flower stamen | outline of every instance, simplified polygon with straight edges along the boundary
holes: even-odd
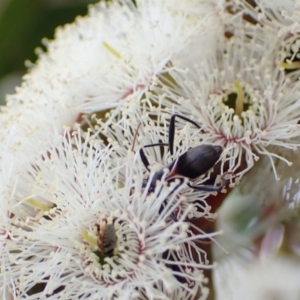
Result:
[[[117,58],[120,59],[122,58],[121,54],[110,45],[108,43],[104,42],[101,44],[112,54]]]
[[[300,61],[292,61],[288,60],[285,62],[280,62],[279,65],[280,68],[288,70],[299,69],[300,67]]]
[[[92,234],[88,233],[90,232],[84,231],[82,233],[82,238],[92,247],[96,250],[98,250],[98,246],[97,239],[94,237],[90,235]]]
[[[243,111],[244,103],[244,93],[243,89],[238,81],[234,81],[234,86],[236,90],[237,94],[237,96],[235,104],[235,114],[240,117],[241,117]]]
[[[46,203],[30,198],[32,199],[28,199],[27,202],[29,204],[32,206],[33,206],[44,212],[48,212],[51,208],[54,208],[51,206],[46,204]]]

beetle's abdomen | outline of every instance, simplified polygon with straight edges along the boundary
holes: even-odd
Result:
[[[218,160],[223,150],[221,146],[205,145],[201,145],[190,149],[185,153],[179,157],[177,164],[177,168],[176,170],[179,175],[192,179],[196,178],[204,174],[212,168]]]

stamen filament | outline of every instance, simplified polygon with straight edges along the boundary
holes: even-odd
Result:
[[[242,111],[243,113],[243,108],[244,92],[239,82],[238,81],[234,81],[234,86],[236,90],[237,94],[237,97],[235,107],[235,114],[241,117]]]
[[[122,58],[121,54],[111,46],[107,43],[105,42],[102,43],[105,48],[112,54],[117,58],[120,59]]]
[[[84,240],[91,246],[96,249],[98,248],[97,239],[93,237],[86,231],[83,231],[85,232],[81,232],[83,233],[81,234]]]
[[[292,62],[293,61],[288,61],[286,62],[280,62],[279,65],[280,68],[285,69],[291,70],[292,69],[296,69],[300,68],[300,61],[296,61]]]
[[[41,210],[41,211],[45,212],[49,211],[52,207],[51,206],[44,203],[40,201],[33,199],[28,199],[27,202],[31,205]]]

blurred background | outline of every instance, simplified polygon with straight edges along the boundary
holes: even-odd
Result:
[[[22,76],[26,73],[25,60],[35,62],[37,58],[35,51],[36,48],[44,48],[41,41],[45,36],[49,39],[53,39],[55,29],[57,26],[72,22],[77,15],[86,15],[88,8],[88,4],[96,3],[99,0],[5,0],[0,0],[0,105],[5,104],[5,95],[14,93],[15,87],[20,85]]]

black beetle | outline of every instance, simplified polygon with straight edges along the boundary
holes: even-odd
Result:
[[[153,192],[156,186],[156,182],[162,178],[166,169],[170,170],[169,171],[164,180],[169,183],[173,181],[177,178],[183,183],[185,177],[186,178],[193,180],[209,171],[216,163],[219,159],[223,151],[223,147],[216,145],[208,145],[204,144],[191,148],[174,160],[171,163],[154,173],[149,186],[148,192]],[[175,127],[175,116],[191,123],[200,129],[202,128],[195,122],[181,115],[175,114],[171,116],[169,131],[169,144],[161,143],[147,145],[140,149],[140,156],[143,163],[149,172],[149,162],[144,152],[143,148],[161,146],[169,146],[169,150],[172,156],[173,154]],[[193,186],[189,182],[188,186],[194,189],[204,191],[220,191],[224,185],[222,183],[220,186],[208,185]]]

